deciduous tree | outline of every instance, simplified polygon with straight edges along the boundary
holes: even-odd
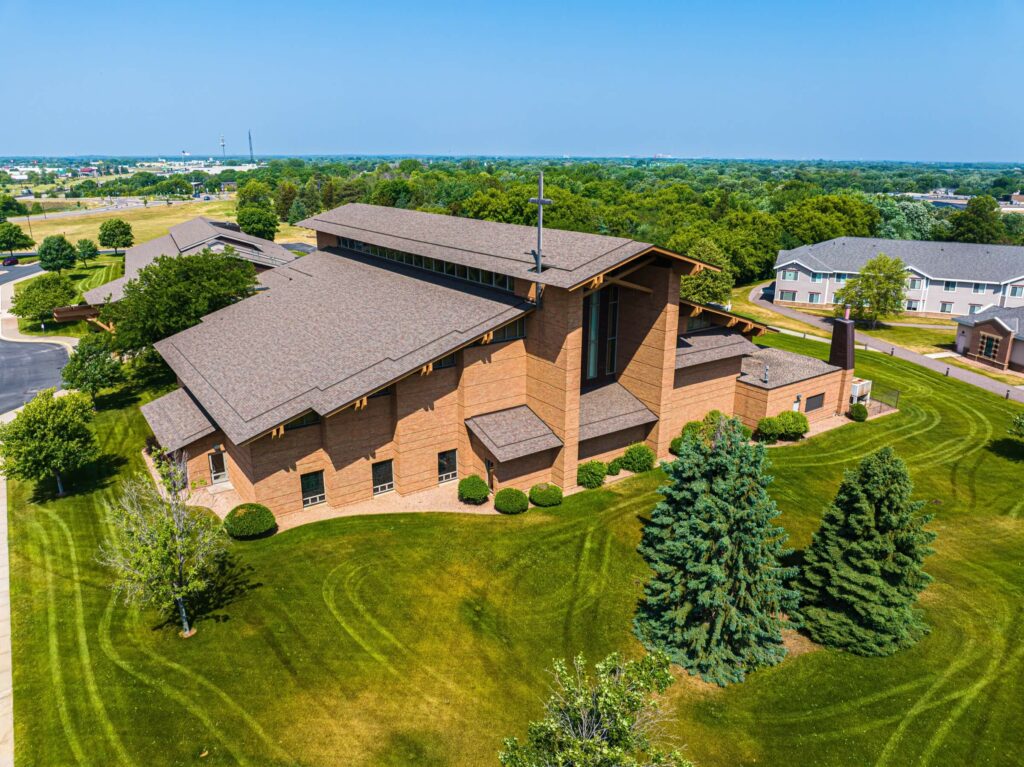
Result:
[[[563,660],[556,661],[553,668],[554,686],[546,705],[544,719],[530,723],[525,743],[513,738],[506,739],[498,761],[504,767],[692,767],[677,751],[667,752],[654,743],[654,730],[659,718],[659,707],[653,696],[664,692],[673,681],[667,656],[657,652],[636,661],[623,661],[618,654],[612,654],[596,666],[596,679],[590,679],[585,659],[580,655],[575,658],[570,669]]]
[[[992,244],[1001,243],[1007,238],[1006,230],[1001,219],[1001,213],[998,202],[990,195],[980,195],[970,199],[965,209],[954,213],[950,218],[952,227],[951,238],[957,242]]]
[[[658,491],[662,496],[644,529],[639,550],[652,571],[634,621],[636,634],[648,649],[665,651],[674,662],[704,679],[722,685],[741,681],[756,668],[777,664],[786,654],[781,635],[783,611],[794,607],[796,594],[784,584],[796,571],[779,563],[788,553],[785,531],[774,523],[780,512],[768,494],[767,456],[763,444],[751,445],[738,419],[720,419],[714,437],[709,440],[694,432],[684,434],[677,461],[664,465],[668,480]]]
[[[298,195],[298,187],[289,181],[281,181],[277,186],[274,199],[274,208],[279,220],[284,221],[288,219],[289,213],[295,200]]]
[[[20,318],[39,321],[45,330],[45,322],[53,317],[54,308],[70,305],[76,298],[77,292],[69,277],[53,273],[46,273],[26,282],[14,295],[11,306],[11,312]]]
[[[98,257],[99,250],[95,242],[90,239],[82,238],[76,244],[77,257],[84,267],[90,261]]]
[[[120,248],[130,248],[134,242],[134,237],[131,225],[127,221],[115,218],[104,221],[101,225],[99,231],[99,244],[105,248],[113,248],[116,256]]]
[[[100,561],[114,571],[114,589],[129,603],[143,604],[162,610],[176,610],[182,628],[181,635],[187,637],[195,633],[190,614],[190,601],[207,589],[218,558],[224,552],[225,542],[221,526],[208,512],[187,506],[183,492],[161,492],[148,478],[136,477],[124,483],[118,500],[107,508],[114,539],[101,548]]]
[[[302,188],[300,196],[304,206],[310,216],[321,211],[323,207],[318,181],[317,179],[311,177]]]
[[[74,268],[77,258],[77,252],[72,244],[62,235],[50,235],[43,240],[38,250],[39,262],[42,269],[59,273],[64,269]]]
[[[92,333],[81,338],[62,371],[62,380],[66,388],[77,389],[86,393],[95,401],[95,396],[101,389],[111,387],[124,380],[122,364],[112,355],[110,337],[105,333]]]
[[[0,225],[0,251],[6,251],[12,255],[14,250],[21,250],[31,248],[36,242],[30,237],[17,225],[9,222],[2,222]]]
[[[888,446],[863,459],[855,471],[847,471],[832,504],[828,508],[806,554],[798,584],[801,599],[792,616],[815,641],[861,655],[889,655],[918,641],[928,630],[921,612],[914,607],[918,596],[931,580],[922,567],[935,535],[923,528],[932,517],[920,513],[924,503],[912,500],[913,485],[904,462]]]
[[[725,254],[715,241],[709,238],[701,238],[688,248],[686,255],[703,262],[722,267],[721,272],[703,268],[695,274],[682,276],[680,280],[680,298],[700,304],[715,303],[725,305],[730,302],[733,277]]]
[[[238,189],[236,203],[239,211],[245,208],[253,207],[273,211],[274,205],[270,187],[266,182],[251,180]]]
[[[1024,413],[1018,413],[1012,418],[1008,433],[1012,436],[1018,439],[1024,440]]]
[[[85,395],[73,394],[57,397],[53,388],[38,393],[10,423],[0,425],[0,469],[6,476],[20,479],[41,481],[51,476],[55,479],[59,496],[64,494],[63,476],[91,462],[98,454],[97,442],[89,426],[93,417],[92,407]]]
[[[899,314],[903,311],[904,306],[907,275],[905,266],[899,258],[892,258],[880,253],[865,264],[858,275],[850,277],[842,288],[836,291],[834,300],[837,317],[843,313],[845,305],[850,305],[854,319],[870,322],[871,327],[875,327],[880,319]]]
[[[237,216],[237,223],[242,231],[253,236],[272,241],[276,235],[278,228],[278,220],[276,214],[272,209],[251,206],[239,209]]]

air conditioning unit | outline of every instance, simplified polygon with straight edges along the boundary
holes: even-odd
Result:
[[[850,400],[851,404],[859,402],[866,403],[870,401],[870,397],[872,386],[872,381],[865,379],[854,377],[851,384]]]

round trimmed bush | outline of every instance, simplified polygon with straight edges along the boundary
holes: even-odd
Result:
[[[622,466],[622,458],[621,456],[614,459],[607,464],[606,472],[608,476],[617,476],[621,472]]]
[[[548,483],[539,483],[530,488],[529,499],[535,506],[542,507],[551,507],[560,505],[563,498],[563,494],[562,490],[559,486]]]
[[[851,405],[849,411],[848,415],[850,419],[856,422],[863,422],[867,420],[868,414],[868,408],[863,404],[858,402]]]
[[[232,509],[224,520],[224,526],[227,533],[234,539],[247,540],[268,536],[277,530],[277,524],[274,515],[266,506],[254,503],[243,503]]]
[[[672,439],[669,447],[669,451],[672,455],[679,456],[682,448],[682,444],[684,440],[684,436],[679,436]]]
[[[645,444],[641,443],[637,443],[628,447],[622,457],[622,467],[634,473],[646,472],[653,469],[655,462],[655,455],[653,450]]]
[[[781,426],[776,416],[767,416],[759,421],[757,427],[756,436],[759,441],[771,444],[775,443],[780,438],[781,432]]]
[[[809,422],[805,414],[799,411],[787,410],[779,414],[776,418],[780,428],[780,438],[787,440],[797,440],[803,437],[809,430]]]
[[[577,484],[585,488],[592,489],[602,486],[607,472],[607,467],[605,463],[597,460],[592,460],[578,465],[577,474]]]
[[[494,500],[495,509],[501,513],[506,514],[519,514],[525,512],[529,506],[529,501],[526,494],[521,490],[511,487],[507,487],[499,490],[495,495]]]
[[[480,505],[486,502],[490,492],[487,484],[479,475],[473,474],[460,480],[458,484],[458,497],[460,501],[474,505]]]

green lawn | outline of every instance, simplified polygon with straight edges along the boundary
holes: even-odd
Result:
[[[955,351],[956,333],[955,328],[945,329],[930,328],[915,326],[900,326],[881,323],[874,329],[866,327],[857,329],[880,340],[900,346],[922,354]]]
[[[100,255],[85,267],[79,266],[64,272],[75,284],[77,292],[75,303],[81,301],[84,293],[89,290],[121,277],[124,273],[124,254],[116,255]],[[82,337],[90,332],[90,323],[83,321],[60,323],[49,321],[43,331],[40,323],[24,319],[19,319],[19,331],[29,335],[48,335]],[[23,289],[32,280],[27,280],[15,285],[15,293]]]
[[[104,452],[123,461],[77,478],[80,494],[54,501],[30,485],[12,481],[10,520],[17,765],[101,764],[489,765],[507,734],[522,734],[528,720],[539,715],[551,659],[583,651],[593,660],[614,649],[638,653],[629,622],[646,570],[635,553],[642,518],[654,501],[659,472],[572,497],[559,509],[507,518],[428,514],[338,519],[300,527],[265,540],[233,545],[240,569],[224,583],[222,602],[207,609],[196,637],[185,642],[156,615],[125,608],[112,597],[94,555],[105,532],[100,509],[113,496],[116,477],[141,470],[140,448],[148,431],[133,402],[99,412],[98,428]],[[844,469],[875,448],[891,443],[906,458],[940,535],[927,568],[937,580],[922,598],[933,632],[916,647],[888,659],[864,659],[815,648],[724,691],[686,678],[669,691],[667,733],[700,765],[1019,765],[1020,723],[1024,718],[1024,571],[1024,448],[1005,437],[1006,422],[1019,406],[881,354],[860,353],[857,373],[902,390],[901,413],[863,424],[851,424],[797,446],[773,448],[774,494],[796,546],[805,546]],[[825,344],[773,335],[765,343],[822,356]]]

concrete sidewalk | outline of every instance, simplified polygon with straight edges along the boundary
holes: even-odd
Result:
[[[868,348],[911,362],[939,373],[985,390],[1003,398],[1024,403],[1024,390],[1017,387],[1009,386],[986,376],[945,363],[896,345],[879,340],[867,334],[857,331],[856,342]],[[762,293],[765,286],[758,285],[750,292],[749,299],[762,308],[816,327],[831,333],[833,325],[828,319],[804,313],[794,308],[777,305],[763,298]]]

